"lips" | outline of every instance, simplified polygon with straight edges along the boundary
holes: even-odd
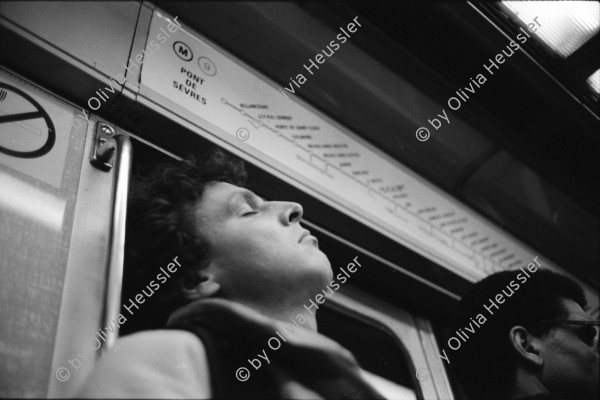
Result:
[[[301,242],[305,237],[310,235],[310,231],[309,231],[305,229],[301,235],[298,242]]]
[[[304,230],[299,240],[299,243],[303,242],[303,240],[307,237],[314,240],[314,241],[318,248],[318,239],[310,234],[310,231],[306,230]]]

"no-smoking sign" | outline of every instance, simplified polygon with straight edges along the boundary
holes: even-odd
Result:
[[[18,88],[0,82],[0,153],[19,158],[36,158],[47,154],[54,146],[56,139],[56,133],[54,125],[48,114],[36,100]]]

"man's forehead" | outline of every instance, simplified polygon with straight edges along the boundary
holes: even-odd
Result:
[[[214,197],[229,197],[237,193],[242,193],[249,190],[226,182],[216,181],[210,181],[206,186],[204,195]]]
[[[567,314],[568,319],[587,320],[591,320],[592,319],[589,315],[578,303],[571,299],[566,299],[562,298],[561,301],[563,308]]]
[[[209,197],[213,197],[223,199],[223,198],[230,199],[234,197],[258,197],[264,200],[264,199],[248,189],[241,187],[226,182],[214,181],[207,185],[207,193]]]

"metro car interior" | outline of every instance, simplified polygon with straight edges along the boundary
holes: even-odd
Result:
[[[572,2],[568,12],[547,2],[181,2],[177,1],[75,2],[0,2],[0,149],[1,347],[0,397],[73,397],[97,361],[122,336],[137,332],[144,327],[109,325],[121,311],[128,195],[138,179],[154,165],[216,146],[245,160],[251,190],[266,199],[298,201],[304,209],[302,224],[313,232],[335,271],[357,256],[364,265],[318,312],[319,330],[351,351],[375,387],[393,399],[465,399],[452,370],[439,358],[460,298],[475,282],[496,271],[519,269],[537,256],[545,267],[574,278],[585,290],[592,316],[598,318],[599,205],[598,152],[600,145],[600,6],[595,2]],[[104,337],[98,350],[93,344],[96,337]]]

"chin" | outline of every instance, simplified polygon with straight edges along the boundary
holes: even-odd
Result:
[[[328,285],[333,278],[333,273],[329,259],[322,251],[318,250],[319,251],[311,252],[309,256],[305,253],[301,256],[303,260],[296,260],[295,267],[292,268],[297,272],[298,279],[305,279],[310,282],[310,286],[318,290]]]
[[[333,271],[329,260],[325,255],[325,261],[321,267],[323,271],[325,281],[324,286],[328,285],[333,279]]]
[[[332,270],[330,261],[326,254],[321,251],[319,251],[321,254],[321,268],[329,272],[329,275],[333,276],[333,272]]]
[[[315,271],[317,276],[319,277],[319,281],[321,282],[323,287],[329,284],[333,277],[333,273],[330,261],[324,253],[321,253],[320,257],[316,257],[311,264],[311,270]]]

